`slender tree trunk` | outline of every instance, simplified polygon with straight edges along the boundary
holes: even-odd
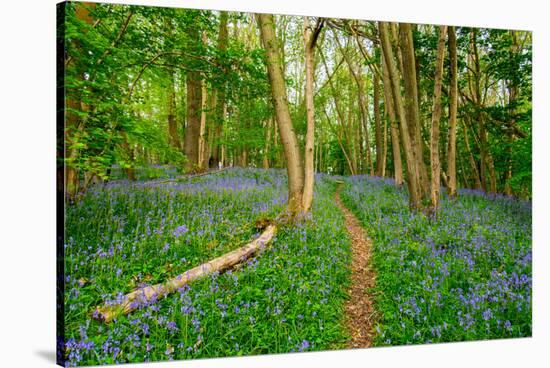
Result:
[[[206,138],[205,136],[206,132],[207,106],[207,99],[208,97],[207,92],[206,83],[203,79],[201,82],[201,105],[200,126],[199,130],[198,151],[198,167],[199,171],[205,170],[205,165],[204,158],[205,160]],[[205,41],[203,37],[203,42]]]
[[[415,209],[422,209],[422,198],[420,186],[420,181],[418,169],[415,160],[414,148],[411,142],[405,109],[402,99],[397,67],[396,67],[388,32],[388,23],[384,22],[379,22],[379,29],[381,45],[388,73],[393,99],[399,119],[402,140],[406,159],[407,175],[407,183],[409,191],[409,198],[411,207]]]
[[[122,146],[124,151],[126,155],[126,158],[130,164],[128,167],[124,168],[124,170],[127,176],[130,181],[135,181],[137,178],[135,173],[134,162],[135,156],[133,147],[129,144],[127,135],[123,130],[122,135]]]
[[[337,141],[341,149],[349,169],[351,175],[356,175],[357,173],[353,170],[355,170],[349,153],[346,149],[343,143],[343,139],[338,131],[332,124],[326,108],[324,110],[325,115],[327,119],[327,123],[333,132],[337,139]]]
[[[373,172],[372,161],[370,154],[370,147],[368,127],[368,106],[361,67],[354,64],[347,52],[342,46],[337,35],[334,31],[333,33],[337,44],[340,50],[357,85],[358,89],[359,105],[361,117],[361,125],[365,136],[366,148],[365,150],[367,167],[370,167],[371,176]],[[329,82],[333,91],[334,91],[331,78]],[[360,46],[360,42],[357,38],[357,42]],[[326,68],[327,76],[328,74],[328,68]]]
[[[401,162],[401,150],[399,140],[399,129],[395,112],[391,88],[391,84],[385,59],[383,53],[380,60],[382,65],[382,80],[384,84],[384,101],[386,105],[386,110],[390,119],[390,127],[392,147],[393,163],[395,185],[399,187],[403,184],[403,166]]]
[[[475,160],[472,151],[470,147],[469,139],[466,125],[463,123],[464,139],[466,147],[468,154],[469,160],[473,175],[475,185],[475,189],[481,189],[483,188],[481,180],[481,176],[480,176],[476,161]]]
[[[334,130],[344,155],[350,167],[350,171],[351,175],[357,175],[356,166],[353,157],[353,153],[351,148],[350,141],[348,134],[347,129],[345,129],[345,121],[346,119],[339,102],[339,95],[337,90],[331,78],[329,78],[328,81],[331,92],[338,117],[339,125],[343,128],[341,129],[343,137],[339,134],[335,128],[331,125],[331,121],[329,116],[325,109],[325,113],[327,116],[327,120],[332,129]],[[324,65],[325,70],[328,76],[330,74],[326,60],[323,53],[320,48],[319,54]],[[345,141],[348,150],[344,149],[343,141]]]
[[[403,62],[403,73],[405,98],[404,101],[406,112],[406,116],[409,130],[411,145],[413,149],[413,153],[419,175],[421,194],[422,198],[429,198],[429,191],[430,185],[423,154],[423,144],[421,132],[417,78],[414,48],[412,30],[412,24],[400,23],[399,26],[400,48]]]
[[[202,78],[199,72],[191,70],[187,72],[186,84],[187,90],[187,125],[185,133],[184,147],[186,158],[185,171],[191,172],[197,169],[199,162],[199,140],[201,125],[202,86]],[[190,28],[188,32],[190,47],[194,49],[201,41],[199,29],[194,28]]]
[[[439,26],[439,32],[438,49],[437,53],[436,66],[434,81],[434,91],[431,128],[430,151],[431,177],[431,189],[430,193],[431,205],[431,210],[435,212],[439,207],[440,185],[440,175],[441,173],[439,151],[439,139],[440,133],[439,124],[440,122],[442,105],[441,100],[441,94],[443,74],[443,69],[445,49],[445,43],[447,28],[446,26]]]
[[[314,139],[315,129],[314,98],[313,90],[314,86],[314,58],[315,42],[313,30],[311,28],[308,17],[304,17],[304,37],[305,59],[305,66],[306,76],[305,91],[306,113],[307,127],[305,143],[304,184],[302,203],[302,208],[304,212],[309,212],[313,200],[314,180]]]
[[[516,122],[516,103],[519,93],[519,88],[518,83],[512,80],[508,80],[506,84],[508,91],[508,105],[511,106],[510,113],[510,117],[507,129],[507,131],[506,165],[504,179],[504,193],[507,195],[512,195],[512,189],[511,184],[513,164],[513,150],[512,146],[514,141],[514,129]],[[516,57],[519,51],[519,46],[517,34],[517,31],[510,30],[510,34],[512,39],[512,43],[510,46],[510,55],[512,58]]]
[[[373,96],[374,111],[375,129],[376,151],[376,176],[383,176],[383,138],[382,134],[381,121],[379,101],[379,94],[380,96],[379,87],[379,76],[375,73],[373,77],[373,83],[374,87]]]
[[[216,97],[215,109],[214,126],[215,126],[214,130],[212,146],[212,166],[217,167],[221,161],[223,166],[224,164],[221,155],[222,148],[220,143],[225,116],[226,94],[226,84],[222,82],[222,85],[214,90],[214,93]],[[228,34],[228,13],[224,11],[220,11],[220,21],[217,45],[219,51],[223,53],[227,50]],[[228,70],[222,69],[222,73],[226,74]]]
[[[448,178],[448,193],[450,197],[455,197],[457,194],[456,159],[456,128],[457,120],[458,98],[458,78],[457,57],[456,36],[454,27],[449,27],[448,31],[450,72],[449,110],[449,136],[447,160],[448,164],[447,170]]]
[[[269,14],[258,14],[257,19],[260,30],[262,42],[266,52],[266,58],[268,73],[271,89],[273,102],[286,160],[287,166],[289,192],[288,199],[288,212],[293,218],[301,211],[302,203],[302,192],[304,184],[304,173],[299,146],[291,119],[285,85],[284,76],[282,71],[277,39],[275,33],[275,23],[273,15]]]
[[[477,30],[473,28],[471,35],[470,43],[471,47],[474,78],[474,91],[473,96],[476,107],[476,115],[478,123],[479,131],[480,163],[480,173],[482,186],[484,191],[494,193],[496,192],[496,175],[494,169],[494,163],[488,148],[487,135],[487,131],[485,125],[485,116],[481,111],[483,103],[483,98],[481,90],[481,71],[479,55],[477,47]]]
[[[350,154],[354,168],[355,173],[359,173],[359,169],[360,165],[356,139],[355,138],[357,134],[355,130],[355,126],[353,116],[354,101],[351,84],[348,84],[348,110],[347,119],[343,123],[343,130],[346,137],[347,142],[347,146],[350,147]]]
[[[388,116],[386,115],[384,120],[383,133],[383,142],[382,163],[382,169],[381,176],[385,177],[386,175],[387,156],[388,144],[387,134],[388,132]]]
[[[179,151],[181,150],[181,148],[177,130],[176,112],[175,91],[175,85],[174,74],[172,70],[170,70],[170,90],[168,98],[168,125],[170,145]]]
[[[271,139],[272,127],[272,118],[270,118],[266,121],[265,134],[265,143],[264,147],[263,164],[263,168],[267,170],[270,166],[269,160],[270,154],[269,156]]]

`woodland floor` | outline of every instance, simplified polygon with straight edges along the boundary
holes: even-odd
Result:
[[[375,313],[373,305],[373,296],[369,294],[369,289],[374,288],[375,278],[375,274],[371,264],[372,242],[368,237],[365,231],[360,225],[358,220],[354,214],[344,206],[340,198],[340,192],[342,185],[340,183],[335,194],[335,200],[337,205],[343,213],[345,218],[345,225],[352,243],[351,285],[349,289],[350,299],[345,303],[346,317],[346,322],[351,338],[348,344],[348,348],[365,348],[371,346],[374,333],[374,319]]]

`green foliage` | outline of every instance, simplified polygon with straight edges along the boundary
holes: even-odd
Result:
[[[295,226],[280,228],[270,248],[238,270],[214,275],[186,287],[156,303],[144,307],[107,325],[92,319],[93,308],[106,300],[116,300],[119,292],[127,292],[144,283],[151,284],[177,275],[203,262],[237,247],[255,236],[254,219],[273,218],[286,202],[286,178],[281,170],[232,169],[219,174],[196,178],[190,183],[156,185],[150,181],[129,186],[122,183],[92,189],[78,204],[68,208],[67,219],[65,320],[67,331],[69,365],[85,365],[289,352],[309,350],[323,350],[342,347],[347,336],[343,328],[343,306],[349,275],[350,249],[342,215],[333,203],[334,185],[328,180],[319,177],[313,211],[314,219]]]
[[[397,345],[532,336],[531,202],[502,196],[489,196],[477,191],[461,190],[457,199],[443,198],[436,218],[429,218],[422,214],[409,212],[406,189],[396,189],[391,181],[364,176],[349,178],[342,194],[343,200],[361,220],[373,242],[373,262],[377,273],[376,284],[376,308],[380,317],[375,341],[377,345]]]
[[[167,120],[168,112],[168,90],[174,88],[176,95],[176,114],[178,138],[183,142],[185,116],[185,78],[188,71],[199,71],[211,95],[215,89],[224,91],[229,112],[241,110],[246,104],[243,114],[250,113],[249,121],[243,124],[234,117],[239,124],[230,128],[234,144],[239,144],[239,135],[245,132],[247,137],[255,137],[245,145],[254,145],[263,140],[263,133],[257,129],[257,122],[266,118],[268,110],[265,96],[268,92],[263,53],[257,45],[247,45],[242,41],[231,40],[225,50],[219,49],[216,42],[219,18],[215,12],[208,11],[101,4],[92,6],[69,3],[66,9],[66,101],[67,120],[66,125],[67,145],[76,153],[75,157],[66,159],[66,163],[81,173],[91,173],[106,179],[112,164],[130,168],[143,163],[169,163],[182,167],[185,158],[181,151],[169,144]],[[210,109],[208,124],[224,124]],[[205,41],[195,42],[193,32],[204,32]],[[86,9],[91,20],[87,21],[77,12]]]

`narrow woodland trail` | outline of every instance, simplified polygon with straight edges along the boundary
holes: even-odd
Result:
[[[349,289],[350,299],[345,305],[346,313],[346,322],[351,338],[348,344],[348,348],[363,348],[371,346],[374,333],[374,318],[373,296],[368,294],[368,290],[374,286],[375,280],[375,273],[371,266],[372,243],[365,231],[360,225],[358,220],[353,213],[344,206],[340,198],[340,192],[343,184],[339,184],[335,194],[335,200],[338,207],[343,213],[345,217],[345,224],[352,243],[352,267],[351,284]]]

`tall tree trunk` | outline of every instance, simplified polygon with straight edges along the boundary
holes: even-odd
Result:
[[[331,119],[325,107],[324,112],[327,119],[327,123],[333,132],[337,139],[337,141],[343,154],[349,169],[351,175],[356,175],[355,169],[351,159],[350,156],[349,152],[345,147],[343,143],[343,140],[340,134],[337,129],[333,126],[330,119]]]
[[[129,143],[127,134],[123,131],[122,134],[122,145],[124,152],[126,156],[126,160],[131,164],[129,166],[124,168],[124,170],[127,176],[130,181],[134,181],[137,180],[137,179],[134,166],[134,160],[135,158],[134,149]]]
[[[213,93],[216,99],[215,104],[215,115],[213,123],[214,127],[213,130],[214,132],[211,144],[212,146],[212,157],[211,162],[213,167],[217,167],[221,161],[224,166],[221,156],[222,147],[220,143],[225,116],[226,94],[226,84],[222,83],[219,87],[215,88]],[[224,11],[220,11],[220,21],[217,45],[218,50],[223,53],[227,50],[228,34],[228,13]],[[222,69],[222,73],[226,74],[228,70]]]
[[[174,72],[170,69],[170,89],[168,99],[168,121],[169,139],[170,145],[180,151],[181,149],[180,143],[177,130],[176,112],[175,91],[175,87]]]
[[[419,176],[421,194],[423,198],[429,198],[429,191],[430,185],[423,154],[423,144],[421,132],[417,78],[416,67],[412,29],[412,25],[407,23],[399,23],[399,29],[400,47],[403,65],[403,73],[405,98],[404,102],[411,143]]]
[[[205,134],[206,135],[207,103],[207,99],[208,97],[207,92],[206,83],[203,78],[201,82],[201,105],[200,126],[199,130],[198,151],[198,168],[200,172],[206,168],[204,160],[205,160],[206,140]],[[205,42],[204,38],[205,34],[203,32],[203,42]]]
[[[198,71],[189,70],[187,73],[186,83],[187,95],[187,125],[185,133],[184,145],[184,149],[187,160],[184,167],[186,172],[191,172],[196,170],[199,164],[198,160],[199,156],[199,140],[201,124],[202,86],[202,77]],[[195,28],[188,28],[188,35],[189,37],[188,46],[191,50],[195,48],[201,43],[201,34],[199,29]]]
[[[513,162],[513,150],[512,146],[514,141],[514,129],[516,122],[516,103],[519,93],[519,87],[516,81],[511,79],[506,82],[506,84],[508,91],[508,105],[511,106],[510,111],[510,118],[506,127],[507,131],[506,165],[504,179],[504,193],[507,195],[512,195],[512,189],[511,185]],[[512,43],[510,46],[510,56],[512,59],[516,57],[519,51],[519,47],[517,31],[510,30],[510,35],[512,39]]]
[[[380,96],[379,87],[379,77],[376,72],[373,77],[373,83],[374,87],[373,96],[374,111],[375,129],[376,151],[376,176],[383,176],[383,138],[382,134],[381,121],[379,101],[379,94]]]
[[[315,38],[314,33],[310,25],[308,17],[304,17],[304,38],[305,60],[306,81],[305,86],[306,117],[307,123],[307,127],[305,143],[304,166],[304,185],[302,201],[302,210],[309,213],[313,199],[314,181],[314,139],[315,129],[314,98],[313,90],[314,86],[314,62]]]
[[[264,147],[263,164],[263,168],[267,170],[270,166],[269,156],[271,139],[272,127],[272,118],[270,118],[266,121],[265,134],[265,143]]]
[[[386,110],[390,121],[390,128],[392,147],[392,151],[394,171],[394,177],[396,186],[400,187],[403,183],[403,173],[401,157],[399,134],[399,129],[394,106],[391,87],[391,83],[389,77],[385,60],[383,53],[381,56],[381,62],[384,90],[384,97]]]
[[[297,215],[301,210],[302,204],[302,192],[304,184],[304,174],[298,141],[295,133],[290,114],[284,79],[279,52],[277,39],[275,33],[275,23],[273,15],[269,14],[258,14],[257,19],[260,30],[262,42],[266,52],[266,61],[273,102],[287,165],[289,195],[288,196],[288,212],[293,217]]]
[[[449,27],[448,32],[448,39],[450,70],[449,112],[449,135],[447,161],[448,187],[447,185],[449,197],[455,197],[457,194],[456,159],[456,128],[457,120],[458,98],[458,79],[457,56],[456,36],[454,27]]]
[[[370,154],[370,147],[368,125],[368,104],[366,96],[365,89],[361,67],[354,64],[347,52],[342,46],[335,31],[333,33],[337,44],[340,50],[357,85],[358,89],[359,105],[361,117],[361,124],[363,132],[364,132],[366,149],[365,150],[367,167],[370,167],[370,173],[372,176],[373,170],[372,160]],[[358,45],[361,45],[360,40],[356,38]],[[334,89],[330,78],[331,89]],[[328,73],[328,67],[326,71]]]
[[[386,176],[387,154],[388,146],[387,132],[388,134],[388,118],[389,117],[385,116],[383,126],[383,141],[382,162],[382,167],[381,176],[384,177]]]
[[[349,136],[346,128],[345,127],[345,122],[346,118],[339,102],[339,94],[331,78],[329,76],[328,82],[331,92],[336,110],[338,118],[339,126],[342,127],[342,136],[338,133],[336,128],[331,125],[331,121],[329,116],[325,108],[325,113],[329,124],[334,131],[347,162],[350,167],[350,171],[351,175],[357,175],[356,166],[353,157],[353,153],[351,148]],[[322,49],[319,49],[319,54],[323,63],[327,75],[330,75],[327,63]],[[344,146],[344,142],[348,148],[347,151]]]
[[[409,191],[410,206],[414,209],[422,209],[422,196],[420,187],[420,180],[418,168],[409,132],[409,126],[407,122],[407,118],[400,90],[400,85],[398,77],[398,71],[395,63],[391,44],[389,38],[388,23],[384,22],[379,22],[379,29],[381,45],[388,73],[393,99],[399,120],[402,140],[406,159],[407,175],[407,184]]]
[[[467,150],[471,169],[472,171],[473,176],[475,185],[475,189],[483,189],[482,183],[481,180],[481,176],[478,169],[477,164],[474,157],[471,149],[470,146],[468,133],[466,125],[463,120],[463,128],[465,145]]]
[[[488,148],[487,135],[487,131],[485,125],[485,116],[482,112],[483,98],[481,88],[481,69],[479,55],[477,47],[477,30],[473,29],[470,37],[471,57],[471,61],[473,65],[474,83],[473,97],[476,109],[476,114],[479,130],[480,165],[481,183],[484,191],[493,193],[496,192],[496,178],[493,161]]]
[[[440,187],[440,178],[441,170],[440,166],[439,147],[440,132],[439,125],[440,122],[442,105],[441,100],[441,94],[443,74],[443,69],[445,49],[445,43],[447,28],[446,26],[439,26],[439,34],[437,54],[436,65],[434,80],[434,90],[431,128],[430,151],[431,181],[431,189],[430,193],[431,205],[431,210],[436,211],[439,205]]]

